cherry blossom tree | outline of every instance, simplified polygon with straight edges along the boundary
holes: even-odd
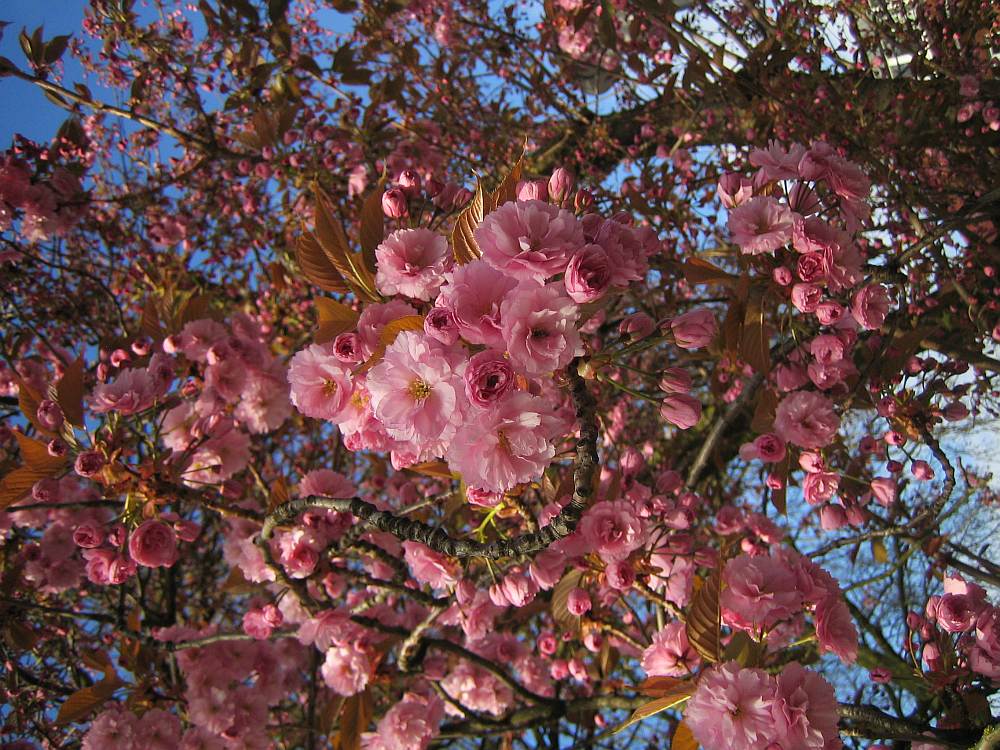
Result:
[[[991,2],[564,0],[524,3],[429,0],[92,0],[72,37],[22,30],[23,59],[0,58],[5,97],[36,86],[68,117],[49,141],[17,137],[0,159],[0,530],[4,748],[199,748],[658,747],[750,750],[996,748],[1000,647],[995,484],[975,448],[995,442],[998,316],[999,14]]]

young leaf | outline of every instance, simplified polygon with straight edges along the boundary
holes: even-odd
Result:
[[[674,732],[669,746],[671,750],[698,750],[699,744],[690,729],[685,722],[681,721],[677,725]]]
[[[461,213],[456,221],[451,237],[453,252],[456,262],[460,264],[468,263],[482,255],[474,236],[474,231],[481,223],[485,215],[485,199],[481,181],[477,180],[476,190],[471,201]]]
[[[381,203],[385,182],[384,173],[374,188],[365,199],[361,207],[360,220],[360,243],[366,264],[371,268],[376,268],[375,250],[384,238],[384,216]]]
[[[84,363],[83,358],[79,357],[66,369],[62,377],[56,386],[57,401],[67,421],[74,426],[83,427]]]
[[[698,257],[692,257],[684,262],[681,267],[682,272],[686,280],[692,285],[718,283],[734,288],[739,279],[735,276],[707,261]]]
[[[654,676],[646,678],[639,686],[638,691],[647,696],[657,698],[672,694],[685,681],[680,678],[661,676]]]
[[[42,434],[47,435],[53,434],[48,430],[38,421],[37,415],[38,407],[43,397],[24,381],[18,380],[18,399],[19,407],[24,417]]]
[[[427,476],[450,480],[454,479],[455,475],[450,469],[445,461],[439,460],[434,461],[428,461],[406,466],[404,470]]]
[[[751,428],[754,432],[761,433],[771,432],[778,401],[777,393],[769,388],[765,388],[760,391],[752,419]]]
[[[50,476],[55,473],[66,464],[66,457],[55,457],[50,455],[46,443],[26,436],[16,431],[14,434],[19,446],[24,465],[45,476]]]
[[[555,586],[552,593],[550,606],[553,619],[565,630],[575,630],[579,624],[579,617],[569,613],[567,604],[569,592],[578,587],[583,576],[583,571],[575,568],[566,573]]]
[[[723,563],[720,562],[720,566],[713,570],[693,596],[685,626],[688,639],[704,660],[715,663],[720,660],[720,640],[721,612],[719,599],[721,591],[721,570]]]
[[[695,691],[696,685],[692,682],[682,682],[671,692],[661,697],[655,699],[637,708],[626,722],[615,728],[613,734],[617,734],[633,724],[662,712],[676,707],[687,701]]]
[[[354,293],[366,301],[377,301],[379,297],[375,287],[374,266],[369,267],[362,255],[351,252],[343,226],[333,215],[332,202],[329,197],[318,184],[313,183],[314,201],[315,235],[326,257],[350,286]]]
[[[361,734],[367,730],[372,718],[373,710],[373,700],[369,690],[349,697],[344,700],[339,716],[339,730],[332,743],[335,750],[361,750]]]
[[[523,150],[518,159],[496,189],[490,194],[488,210],[485,213],[491,212],[505,203],[516,200],[518,183],[521,178],[523,168],[524,154]]]
[[[104,704],[122,684],[116,675],[110,678],[107,677],[94,685],[80,689],[70,695],[63,703],[56,718],[56,723],[62,725],[79,721]]]
[[[752,366],[755,372],[766,374],[770,371],[770,345],[764,320],[763,299],[763,287],[754,287],[747,299],[740,339],[739,352],[740,358]]]
[[[295,254],[296,260],[305,277],[314,285],[325,291],[341,293],[346,293],[349,289],[342,276],[328,259],[315,236],[311,233],[305,233],[298,238],[295,245]]]
[[[11,471],[0,480],[0,511],[19,501],[29,493],[36,482],[48,476],[48,474],[40,472],[27,466],[21,466]]]
[[[341,302],[325,297],[316,297],[313,302],[317,312],[318,320],[317,330],[314,336],[314,342],[321,344],[326,343],[332,340],[342,333],[349,331],[356,327],[359,316],[359,313]]]

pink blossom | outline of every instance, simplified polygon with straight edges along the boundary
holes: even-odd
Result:
[[[749,158],[751,165],[760,169],[767,181],[796,179],[798,175],[798,165],[806,151],[805,147],[799,144],[791,144],[787,150],[776,141],[771,140],[766,149],[752,149]]]
[[[715,316],[710,310],[703,308],[698,308],[685,313],[670,320],[670,329],[674,336],[675,342],[679,347],[690,350],[697,349],[708,345],[716,335],[718,327]]]
[[[112,383],[98,385],[93,392],[90,403],[91,410],[98,413],[114,411],[126,416],[141,412],[153,405],[156,395],[156,384],[145,369],[125,369]]]
[[[804,313],[812,313],[816,311],[823,300],[823,289],[819,285],[811,283],[797,283],[792,287],[791,296],[792,304],[800,311]]]
[[[737,662],[731,661],[703,672],[698,687],[685,709],[685,721],[704,750],[764,750],[776,735],[772,713],[776,688],[775,680],[761,669],[741,669]]]
[[[95,717],[83,739],[82,750],[107,750],[107,748],[122,748],[133,747],[137,736],[136,725],[138,721],[136,716],[119,703],[114,703]]]
[[[584,245],[583,230],[578,220],[570,212],[538,200],[519,201],[506,204],[489,214],[475,231],[475,238],[482,252],[483,259],[493,267],[518,279],[542,282],[548,277],[564,271],[571,255]]]
[[[858,652],[858,634],[850,615],[849,609],[840,595],[829,595],[820,601],[816,608],[815,617],[816,633],[821,652],[829,651],[835,654],[845,663],[854,663]]]
[[[564,368],[575,357],[584,352],[576,326],[577,306],[554,285],[544,286],[531,282],[524,282],[511,292],[501,305],[502,332],[506,348],[514,364],[528,374],[540,374]]]
[[[501,349],[505,348],[501,327],[501,304],[511,290],[517,286],[516,279],[491,267],[480,259],[460,266],[446,275],[446,281],[441,290],[435,305],[443,307],[451,312],[462,338],[473,344],[480,344]]]
[[[591,239],[587,230],[588,238],[604,250],[609,260],[610,281],[611,285],[625,287],[632,281],[642,280],[648,267],[646,252],[638,231],[613,218],[598,223]]]
[[[822,750],[839,739],[838,724],[838,706],[834,689],[823,677],[816,673],[805,669],[797,662],[788,663],[777,677],[777,689],[771,710],[774,721],[775,735],[781,738],[781,746],[798,750]]]
[[[399,299],[392,299],[385,303],[367,304],[359,317],[357,325],[357,331],[362,359],[367,359],[381,344],[380,338],[383,328],[389,323],[404,317],[416,315],[416,310],[410,305]]]
[[[454,315],[449,309],[442,307],[433,307],[426,315],[424,319],[424,332],[430,337],[447,346],[451,346],[457,342],[459,337],[459,330]]]
[[[886,288],[881,284],[871,284],[858,291],[853,297],[851,309],[853,317],[864,330],[875,330],[881,328],[888,314],[890,307],[890,300]]]
[[[463,374],[466,362],[459,350],[449,349],[419,332],[405,331],[398,335],[392,345],[388,347],[382,360],[368,373],[367,386],[371,396],[372,409],[377,419],[384,424],[389,434],[399,440],[420,442],[430,439],[444,441],[450,440],[462,419],[466,404]]]
[[[815,472],[806,474],[802,484],[803,496],[810,505],[820,505],[832,499],[839,486],[840,479],[837,474],[826,472]]]
[[[502,716],[514,700],[512,690],[505,684],[500,682],[489,672],[465,660],[461,660],[440,683],[442,688],[460,704],[471,710],[488,713],[496,717]]]
[[[494,350],[487,350],[473,355],[465,371],[465,393],[471,403],[482,408],[487,408],[502,398],[515,387],[515,375],[508,360],[500,353]]]
[[[606,562],[612,562],[626,558],[634,550],[642,546],[646,538],[645,528],[630,503],[623,501],[602,501],[592,506],[584,515],[580,521],[577,533],[586,541],[589,548],[595,552]]]
[[[444,280],[442,275],[451,268],[453,261],[448,242],[445,237],[436,232],[423,228],[398,230],[389,235],[376,249],[377,268],[376,284],[380,292],[388,296],[399,294],[426,301],[433,299]]]
[[[698,399],[685,394],[672,394],[663,399],[660,406],[660,417],[681,429],[688,429],[697,424],[701,417],[702,405]]]
[[[514,571],[507,574],[499,585],[507,602],[517,608],[523,607],[532,602],[539,590],[537,583],[528,575],[522,572]]]
[[[434,694],[423,695],[413,692],[408,692],[384,714],[378,723],[376,733],[363,735],[363,745],[366,750],[425,750],[437,734],[439,725],[444,715],[444,703]]]
[[[753,181],[748,178],[737,173],[726,173],[720,179],[717,186],[716,195],[725,208],[732,209],[748,201],[753,196]]]
[[[788,207],[769,196],[758,196],[731,210],[729,215],[728,224],[733,240],[744,254],[755,254],[771,253],[791,242],[795,216]]]
[[[607,254],[599,245],[591,244],[584,246],[573,255],[567,267],[564,279],[565,291],[573,301],[582,304],[594,301],[603,296],[609,286],[612,276],[610,261]]]
[[[565,425],[553,412],[546,399],[518,391],[502,400],[473,420],[466,420],[452,439],[446,457],[451,467],[460,472],[467,484],[491,491],[503,491],[523,482],[538,478],[556,453],[552,441],[563,431]]]
[[[693,388],[693,380],[691,374],[685,369],[678,367],[672,367],[664,370],[659,383],[659,388],[663,391],[670,394],[687,393]]]
[[[372,665],[366,653],[350,645],[330,647],[326,652],[325,660],[320,669],[324,682],[336,693],[343,696],[350,696],[361,692],[367,685],[371,677]]]
[[[145,521],[131,533],[129,540],[129,553],[131,558],[140,565],[148,567],[171,567],[176,561],[178,557],[176,534],[172,527],[153,518]]]
[[[877,502],[885,507],[889,507],[896,501],[897,487],[895,480],[888,477],[879,477],[871,481],[870,486],[873,495]]]
[[[825,396],[809,391],[796,391],[785,397],[777,406],[774,424],[776,433],[786,441],[803,448],[819,448],[829,444],[835,436],[840,425],[840,420],[833,410],[832,404]]]
[[[799,612],[802,606],[802,596],[795,573],[785,562],[777,558],[764,555],[754,556],[743,554],[726,563],[723,578],[725,585],[720,599],[723,621],[730,626],[752,632],[770,629],[783,620],[787,619]]]
[[[643,653],[641,662],[642,668],[649,676],[661,676],[680,677],[695,671],[700,665],[701,661],[697,652],[689,643],[684,623],[678,621],[667,624],[653,636],[652,643]]]
[[[414,578],[437,589],[444,589],[457,583],[459,579],[460,569],[457,563],[451,559],[418,542],[403,541],[404,558]]]
[[[354,388],[350,370],[335,354],[330,344],[313,344],[295,354],[290,363],[288,371],[288,380],[291,386],[291,401],[301,413],[307,416],[335,421],[341,417],[350,400]]]
[[[581,616],[591,610],[592,604],[589,594],[583,589],[576,587],[571,590],[567,597],[567,609],[572,615]]]

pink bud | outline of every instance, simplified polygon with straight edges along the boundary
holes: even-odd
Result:
[[[787,286],[793,282],[793,275],[790,269],[784,266],[778,266],[772,270],[772,277],[775,282],[776,283],[782,286]]]
[[[671,367],[663,371],[662,377],[659,383],[659,388],[666,393],[687,393],[693,388],[693,380],[691,374],[685,369],[678,367]]]
[[[49,399],[44,399],[39,402],[36,414],[39,424],[45,429],[52,432],[57,431],[62,425],[64,421],[64,416],[62,410],[57,402]]]
[[[566,169],[560,167],[554,170],[548,182],[548,193],[551,200],[558,205],[564,204],[569,198],[574,188],[575,180],[572,174]]]
[[[935,475],[933,468],[925,461],[921,460],[912,461],[911,468],[911,472],[913,476],[922,481],[928,481],[933,479]]]
[[[545,201],[547,198],[547,182],[539,180],[537,181],[525,181],[519,187],[517,196],[517,200],[521,201],[536,200]]]
[[[421,187],[421,180],[419,175],[413,170],[404,170],[397,178],[396,183],[407,197],[411,199],[419,195]]]
[[[820,511],[820,517],[821,527],[825,530],[830,531],[839,529],[848,524],[847,514],[845,510],[842,506],[833,504],[825,504]]]
[[[539,652],[546,656],[550,656],[554,654],[558,647],[558,642],[555,636],[552,632],[544,632],[539,637],[537,641]]]
[[[591,609],[592,604],[588,593],[584,590],[580,588],[574,588],[569,593],[567,599],[567,610],[574,615],[581,616]]]
[[[79,453],[74,465],[74,469],[78,475],[87,478],[97,475],[103,468],[106,462],[104,457],[100,452],[91,450]]]
[[[593,653],[597,653],[601,650],[604,640],[600,633],[590,630],[584,637],[583,641],[585,648],[586,648]]]
[[[660,414],[663,419],[681,429],[688,429],[697,424],[701,417],[702,407],[701,402],[694,397],[683,394],[675,394],[666,397],[661,403]]]
[[[390,218],[397,219],[408,215],[407,197],[401,188],[391,188],[382,195],[382,206],[384,214]]]
[[[637,312],[630,315],[623,319],[619,326],[619,331],[621,335],[629,337],[633,342],[646,337],[655,329],[656,325],[652,318],[645,313],[641,312]]]
[[[574,208],[577,213],[582,213],[591,207],[594,203],[594,197],[588,190],[581,189],[576,192],[574,203]]]

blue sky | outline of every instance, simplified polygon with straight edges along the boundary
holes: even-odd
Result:
[[[79,39],[85,3],[81,0],[4,0],[0,5],[0,20],[9,22],[0,41],[0,54],[24,69],[27,65],[17,37],[23,26],[30,33],[40,25],[44,25],[44,36],[46,40],[61,34],[72,34]],[[0,79],[0,150],[8,147],[15,133],[21,133],[34,140],[45,141],[52,137],[66,117],[66,113],[47,100],[40,90],[25,82],[8,77]],[[69,61],[68,70],[73,78],[79,79],[80,69],[68,54],[63,59]]]

